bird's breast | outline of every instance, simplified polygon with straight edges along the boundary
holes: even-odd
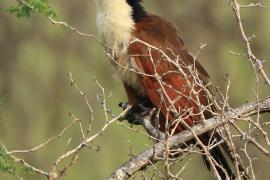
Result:
[[[135,23],[132,18],[132,9],[126,1],[116,1],[106,0],[104,1],[97,1],[97,25],[100,36],[104,44],[108,56],[114,67],[114,68],[119,75],[122,80],[124,84],[132,87],[136,90],[138,94],[145,94],[144,89],[139,80],[137,71],[138,71],[136,64],[133,60],[128,54],[127,50],[129,46],[129,43],[132,38],[132,33],[135,29]]]
[[[142,85],[139,80],[139,76],[140,70],[136,64],[133,58],[131,57],[126,53],[119,53],[114,58],[112,63],[114,67],[114,68],[119,75],[121,79],[125,85],[133,87],[137,92],[140,95],[144,96],[146,93],[143,86]]]

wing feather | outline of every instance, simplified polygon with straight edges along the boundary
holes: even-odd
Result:
[[[193,65],[198,73],[200,78],[205,84],[208,83],[208,75],[201,65],[196,61],[192,57],[184,45],[183,41],[178,37],[176,29],[168,22],[156,16],[149,15],[140,22],[136,24],[136,29],[133,34],[133,37],[137,38],[158,48],[163,51],[172,59],[176,59],[176,55],[179,56],[181,66],[183,70],[182,72],[171,62],[158,50],[150,49],[146,45],[139,42],[135,42],[131,44],[128,50],[129,54],[132,58],[141,72],[139,76],[139,81],[145,89],[148,97],[156,107],[160,107],[163,115],[171,124],[176,119],[175,116],[180,115],[190,127],[191,126],[200,120],[200,110],[194,96],[191,92],[194,89],[200,91],[199,96],[200,103],[207,106],[207,100],[203,92],[198,86],[194,85],[192,77],[186,66]],[[176,131],[181,131],[185,128],[179,124]],[[211,116],[208,112],[207,116]],[[164,124],[166,122],[160,122]]]

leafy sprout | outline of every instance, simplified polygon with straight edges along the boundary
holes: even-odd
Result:
[[[7,7],[7,12],[11,13],[12,14],[16,14],[17,17],[25,17],[29,18],[33,12],[40,14],[46,17],[57,18],[57,15],[50,5],[48,0],[17,0],[18,3],[17,6],[12,6],[8,8]]]
[[[34,172],[31,168],[24,165],[21,165],[17,164],[17,162],[13,157],[8,154],[6,149],[0,143],[0,172],[3,172],[8,173],[14,176],[19,172],[26,174],[27,174],[31,175],[35,173]]]

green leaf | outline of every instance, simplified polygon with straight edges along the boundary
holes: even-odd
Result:
[[[50,17],[56,19],[57,19],[57,15],[56,13],[51,7],[48,0],[23,0],[24,3],[20,3],[20,1],[17,6],[12,6],[6,9],[7,11],[8,12],[12,14],[16,14],[17,17],[25,17],[29,18],[33,12],[37,13],[46,17]]]
[[[12,14],[18,12],[19,10],[19,8],[17,7],[12,6],[8,8],[7,7],[6,11]]]
[[[26,17],[29,18],[30,16],[31,10],[32,9],[27,6],[23,5],[21,8],[21,13],[22,17]]]
[[[18,171],[22,172],[29,175],[33,175],[34,173],[34,171],[30,168],[26,166],[18,164],[15,161],[7,152],[5,148],[0,144],[0,172],[8,173],[14,176],[18,173]]]
[[[16,170],[14,166],[15,162],[7,153],[5,149],[0,144],[0,172],[7,172],[13,175],[15,174]]]

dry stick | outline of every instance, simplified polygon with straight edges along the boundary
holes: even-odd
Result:
[[[48,16],[49,17],[46,17],[52,24],[62,26],[65,28],[66,28],[76,33],[81,36],[85,37],[92,38],[99,43],[103,45],[103,46],[111,49],[112,48],[102,42],[103,41],[99,39],[96,35],[92,34],[84,33],[80,31],[74,27],[73,27],[66,22],[62,21],[58,21]],[[36,11],[33,7],[23,0],[16,0],[17,2],[26,6],[31,9],[34,13],[39,14],[40,14],[40,13]]]
[[[0,146],[2,146],[9,156],[16,162],[21,164],[26,167],[30,169],[34,172],[38,174],[40,174],[46,177],[49,177],[49,173],[44,171],[41,169],[35,167],[30,164],[23,159],[17,157],[12,154],[9,154],[6,147],[2,144],[0,142]]]
[[[156,144],[151,148],[139,154],[122,165],[107,178],[108,180],[121,179],[126,179],[130,177],[135,173],[140,170],[160,160],[165,154],[164,150],[168,147],[171,148],[176,147],[185,142],[194,138],[191,132],[186,130],[178,134],[168,138],[166,141],[166,148],[163,141]],[[260,102],[256,102],[243,105],[237,108],[232,111],[225,113],[226,118],[231,119],[231,121],[235,121],[239,118],[244,116],[244,117],[256,114],[258,109],[261,113],[266,112],[270,112],[270,96],[268,98]],[[209,131],[223,124],[221,119],[225,117],[216,116],[218,117],[211,118],[207,120],[203,123],[198,124],[191,128],[193,132],[199,135]],[[264,155],[270,156],[270,151]]]
[[[21,153],[25,153],[36,152],[41,149],[43,148],[53,141],[57,139],[62,137],[66,131],[70,129],[70,128],[74,126],[74,125],[78,119],[74,118],[72,122],[63,129],[59,134],[55,136],[50,138],[43,143],[36,146],[30,149],[20,150],[16,150],[8,151],[7,154],[12,155],[10,154]]]
[[[252,50],[250,42],[251,42],[251,38],[248,38],[244,29],[241,16],[240,11],[241,8],[250,7],[265,7],[260,4],[261,3],[255,4],[246,5],[241,5],[236,1],[238,0],[230,0],[230,5],[232,8],[234,12],[237,21],[238,29],[239,27],[241,37],[245,44],[246,48],[246,54],[248,58],[251,62],[253,67],[255,67],[257,68],[264,79],[266,84],[269,86],[270,86],[270,79],[264,70],[262,60],[258,59],[254,54]]]
[[[95,134],[89,137],[83,141],[74,148],[59,156],[55,162],[54,163],[51,171],[50,172],[49,180],[51,180],[59,177],[59,175],[57,173],[57,169],[60,163],[65,159],[69,157],[73,157],[77,155],[83,148],[88,146],[89,142],[90,144],[91,142],[102,134],[103,134],[106,129],[112,124],[120,119],[121,119],[125,116],[126,112],[131,108],[129,107],[119,115],[116,117],[106,122],[103,127],[102,127],[100,131],[99,131]]]
[[[94,118],[93,114],[94,114],[93,108],[92,108],[88,99],[85,92],[83,92],[74,80],[72,74],[73,73],[68,73],[70,79],[71,85],[72,86],[76,89],[78,93],[82,96],[85,102],[86,103],[90,113],[90,118],[87,131],[86,134],[86,136],[87,138],[90,134],[92,127],[93,121],[94,123]]]
[[[157,71],[157,66],[154,62],[153,58],[152,57],[151,49],[152,49],[150,45],[147,46],[149,52],[150,58],[151,61],[154,68],[154,74],[157,82],[158,82],[165,97],[168,101],[169,102],[169,106],[167,107],[171,108],[172,105],[173,107],[173,108],[177,113],[177,109],[175,109],[174,104],[174,100],[171,99],[164,88],[164,86],[160,76],[159,75]],[[215,167],[215,162],[210,157],[208,149],[204,145],[196,134],[190,129],[189,125],[185,123],[185,121],[184,121],[182,122],[181,122],[193,135],[195,140],[197,141],[203,150],[207,155],[208,156],[206,156],[209,162],[214,174],[217,178],[217,179],[221,179],[216,168]],[[176,66],[178,69],[184,76],[185,81],[189,86],[194,87],[194,84],[191,84],[187,75],[184,71],[179,65],[180,64],[176,64]],[[191,88],[191,95],[195,95],[196,102],[197,101],[200,112],[203,112],[198,95],[198,92],[195,91],[194,88]],[[203,114],[201,114],[202,123],[203,122],[205,121],[205,118]],[[165,162],[167,172],[170,176],[170,172],[169,174],[167,163]],[[169,147],[166,146],[167,151],[165,152],[168,152]],[[162,53],[162,50],[160,49],[157,50]],[[165,54],[164,57],[170,57],[169,56]],[[171,60],[172,61],[170,58],[166,59],[169,61]],[[166,140],[164,144],[168,143],[167,142]]]

